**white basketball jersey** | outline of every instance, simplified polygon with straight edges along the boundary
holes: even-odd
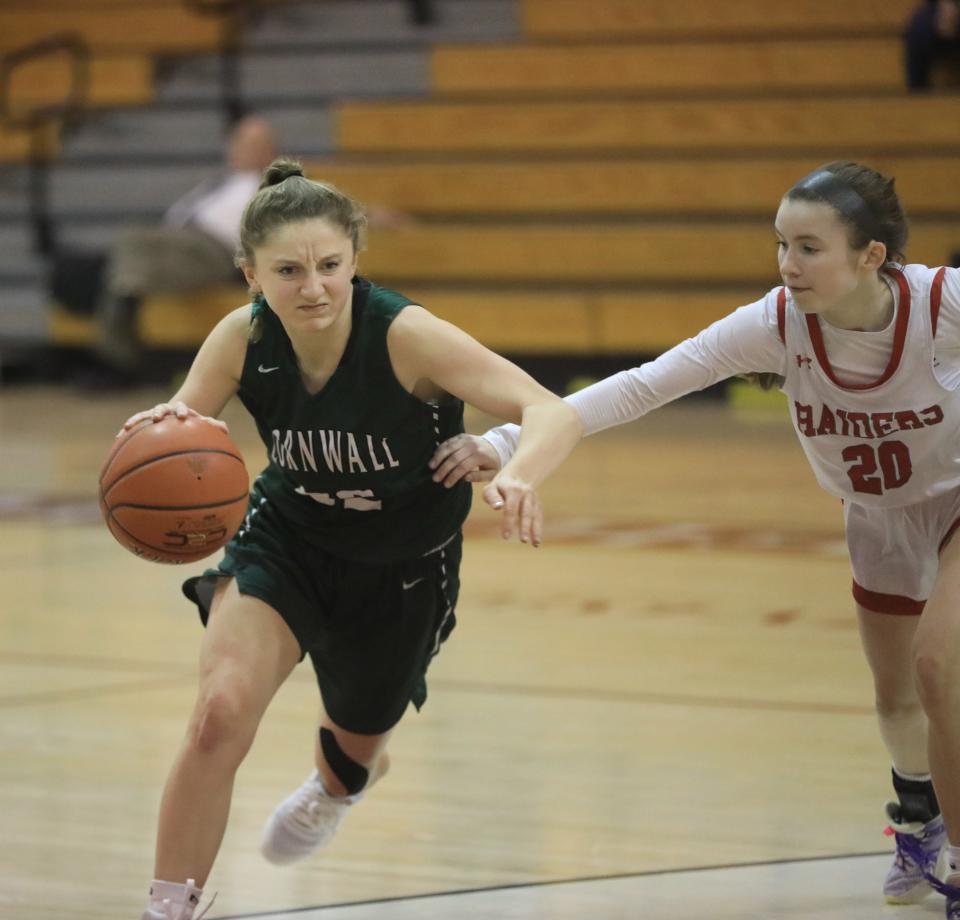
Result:
[[[778,325],[787,353],[787,367],[783,389],[790,401],[793,425],[820,485],[831,494],[862,505],[884,507],[912,504],[960,486],[960,390],[946,390],[934,374],[934,340],[945,270],[916,265],[903,267],[888,265],[884,270],[899,291],[892,350],[887,368],[875,381],[859,384],[845,384],[836,377],[825,348],[818,316],[802,314],[783,288],[777,293]]]

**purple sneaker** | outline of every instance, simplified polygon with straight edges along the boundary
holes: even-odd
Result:
[[[954,896],[947,896],[946,905],[946,916],[947,920],[960,920],[960,889],[952,889]]]
[[[942,881],[935,875],[926,874],[926,878],[932,889],[945,896],[945,915],[948,920],[960,920],[960,887],[957,887],[957,878],[955,874],[951,877],[951,881]]]
[[[938,858],[946,842],[946,834],[941,816],[937,816],[925,824],[921,822],[901,822],[900,805],[894,801],[886,804],[886,811],[890,824],[889,832],[895,836],[896,846],[894,862],[885,879],[883,890],[887,902],[893,904],[908,904],[920,902],[929,894],[933,886],[931,878],[936,879]],[[960,902],[958,904],[955,920],[960,920]]]

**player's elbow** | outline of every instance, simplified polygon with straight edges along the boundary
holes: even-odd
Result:
[[[553,394],[549,394],[549,398],[525,407],[523,411],[522,424],[526,425],[533,421],[543,424],[548,425],[555,434],[573,443],[579,440],[584,434],[584,427],[579,414],[573,406]]]

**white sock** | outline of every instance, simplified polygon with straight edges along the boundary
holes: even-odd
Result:
[[[198,888],[191,879],[184,883],[176,883],[160,880],[153,880],[150,887],[150,907],[160,909],[166,900],[178,906],[182,906],[188,900],[192,907],[196,907],[202,894],[202,889]]]
[[[899,770],[895,765],[892,770],[901,778],[908,781],[921,782],[927,782],[931,780],[931,773],[921,774],[912,774]]]

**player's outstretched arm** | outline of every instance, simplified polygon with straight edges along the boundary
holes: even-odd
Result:
[[[618,372],[566,397],[565,401],[575,410],[585,435],[630,422],[675,399],[729,377],[748,372],[783,374],[785,351],[777,329],[776,309],[769,306],[769,296],[739,309],[714,323],[696,336],[681,343],[648,364]],[[436,472],[434,477],[449,487],[464,477],[473,482],[488,479],[491,471],[507,465],[519,448],[521,432],[515,424],[506,424],[486,432],[482,437],[465,436],[465,440],[451,439],[439,446],[432,460]]]

